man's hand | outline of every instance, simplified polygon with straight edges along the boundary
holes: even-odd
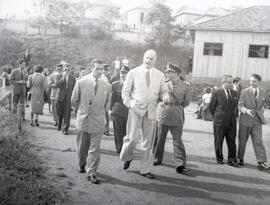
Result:
[[[253,111],[248,109],[246,110],[246,114],[252,117],[254,117]]]

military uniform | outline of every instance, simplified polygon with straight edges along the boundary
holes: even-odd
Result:
[[[126,134],[126,127],[128,114],[129,110],[128,109],[123,103],[123,101],[121,95],[122,90],[123,86],[123,82],[117,81],[112,83],[112,92],[110,108],[111,110],[111,114],[113,122],[114,133],[116,150],[119,154],[121,151],[123,143],[123,139]]]
[[[189,84],[179,79],[174,82],[170,82],[170,81],[166,83],[169,91],[167,99],[164,101],[162,106],[163,108],[158,126],[158,132],[156,138],[156,145],[154,149],[154,156],[161,164],[163,156],[166,138],[169,129],[172,135],[173,139],[174,158],[176,162],[176,167],[182,166],[184,167],[186,163],[186,154],[184,145],[181,138],[182,136],[184,120],[184,107],[188,106],[190,102],[190,91]]]

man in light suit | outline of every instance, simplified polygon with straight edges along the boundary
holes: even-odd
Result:
[[[142,153],[140,174],[150,179],[154,179],[156,177],[150,172],[153,161],[153,155],[152,151],[153,145],[153,140],[155,129],[156,108],[158,103],[162,96],[166,92],[165,85],[165,77],[163,73],[154,67],[157,56],[155,50],[147,50],[144,55],[143,64],[129,71],[123,86],[122,94],[123,102],[129,109],[127,125],[127,133],[123,141],[123,146],[120,154],[120,158],[124,163],[124,169],[128,169],[133,158],[133,153],[140,130],[142,130],[141,141],[141,145]]]
[[[244,157],[246,146],[248,139],[249,135],[251,135],[251,139],[257,160],[259,170],[266,170],[270,168],[265,164],[267,160],[265,148],[263,144],[262,137],[262,124],[265,124],[264,113],[264,106],[266,106],[265,100],[266,98],[266,93],[264,89],[259,86],[261,81],[261,76],[257,74],[253,74],[250,78],[250,87],[242,90],[239,101],[238,105],[239,105],[240,114],[239,125],[239,142],[238,157],[240,165],[244,165]]]
[[[224,75],[221,80],[222,86],[217,90],[213,93],[209,105],[209,109],[213,116],[214,139],[214,143],[216,158],[218,164],[223,164],[223,150],[222,152],[224,138],[225,138],[228,146],[228,158],[227,163],[229,166],[238,167],[236,156],[236,145],[235,141],[236,135],[236,118],[238,110],[237,107],[237,94],[232,88],[233,78],[229,75]]]
[[[111,88],[110,84],[101,79],[101,77],[103,70],[103,63],[100,59],[96,59],[92,62],[94,66],[91,73],[85,76],[78,81],[75,86],[72,95],[72,101],[74,105],[75,111],[77,112],[76,127],[79,132],[77,138],[77,152],[79,161],[80,173],[87,172],[87,176],[88,180],[95,184],[100,183],[96,176],[96,173],[100,159],[100,146],[101,138],[103,134],[105,127],[105,110],[109,109],[110,98],[111,92]]]
[[[55,96],[56,104],[58,119],[58,130],[61,130],[62,122],[64,119],[64,125],[63,134],[66,135],[68,134],[69,124],[70,126],[71,108],[71,98],[72,92],[76,82],[76,78],[74,76],[71,71],[71,65],[66,63],[63,67],[64,71],[60,77],[56,80],[55,84],[57,88],[58,88]]]

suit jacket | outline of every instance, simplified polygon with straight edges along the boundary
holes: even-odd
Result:
[[[124,117],[128,117],[128,109],[123,103],[122,97],[121,94],[123,85],[122,82],[118,81],[112,83],[112,93],[110,107],[111,111],[111,115],[119,116]]]
[[[237,94],[234,90],[230,89],[231,97],[230,99],[227,99],[224,89],[221,87],[213,93],[209,104],[209,109],[213,116],[213,121],[214,125],[224,127],[236,126],[236,119],[238,110],[237,105]]]
[[[58,88],[55,95],[55,100],[58,101],[63,102],[65,100],[71,101],[71,98],[72,92],[76,82],[76,78],[72,75],[68,74],[68,82],[65,77],[64,79],[63,77],[57,79],[55,83],[56,87]]]
[[[57,72],[53,72],[49,77],[49,80],[48,85],[51,89],[51,92],[50,99],[55,100],[55,97],[58,89],[56,85],[56,82],[58,78],[59,74]]]
[[[243,126],[250,127],[251,127],[255,124],[265,124],[264,112],[264,108],[266,100],[266,93],[264,89],[263,88],[259,88],[259,93],[257,103],[257,105],[256,105],[253,92],[253,89],[254,88],[250,87],[243,90],[242,90],[239,101],[238,105],[241,113],[240,114],[239,124]],[[251,116],[246,114],[246,109],[251,109],[254,115],[252,118]]]
[[[21,69],[19,68],[15,69],[11,72],[10,78],[10,82],[13,86],[13,92],[15,95],[18,94],[25,94],[26,92],[26,88],[27,76],[24,70],[22,72],[22,77],[21,74]],[[23,84],[17,82],[21,80],[23,80],[26,82]]]
[[[165,100],[169,102],[180,103],[180,105],[172,105],[168,104],[163,106],[164,108],[161,115],[161,124],[167,125],[170,126],[179,126],[184,124],[184,107],[188,106],[190,103],[190,92],[189,85],[179,79],[176,84],[175,84],[173,89],[167,89],[169,90],[168,94],[168,98],[169,99]]]
[[[142,65],[135,68],[128,72],[123,88],[122,93],[123,102],[128,108],[133,109],[135,113],[140,110],[145,109],[148,111],[148,119],[156,119],[156,109],[158,102],[162,100],[164,92],[166,93],[165,81],[165,77],[163,73],[156,68],[152,68],[150,80],[150,85],[148,88],[145,76],[147,71],[144,65]]]
[[[77,111],[76,128],[80,131],[90,133],[103,133],[105,128],[105,110],[109,109],[110,98],[111,94],[111,85],[107,82],[106,82],[99,78],[97,91],[96,95],[94,89],[95,85],[95,81],[91,73],[78,80],[74,88],[72,95],[72,101]]]

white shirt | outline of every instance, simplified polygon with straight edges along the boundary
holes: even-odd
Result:
[[[255,91],[257,90],[257,94],[256,99],[258,99],[259,93],[259,88],[253,88],[253,95],[255,95]]]
[[[211,100],[212,93],[205,93],[202,97],[203,102],[206,104],[210,103],[210,98]]]

